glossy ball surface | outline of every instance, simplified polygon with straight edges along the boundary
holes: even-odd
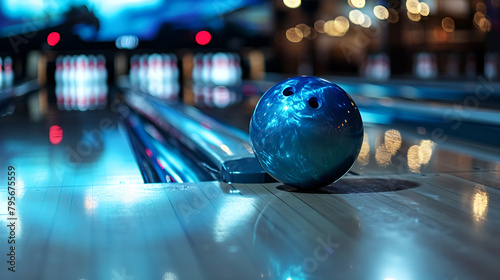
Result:
[[[359,153],[363,138],[363,124],[358,108],[349,95],[337,85],[321,78],[304,76],[291,78],[276,84],[267,91],[260,99],[254,111],[250,125],[250,137],[255,155],[262,166],[273,178],[287,185],[299,188],[317,188],[325,186],[338,180],[351,168]]]

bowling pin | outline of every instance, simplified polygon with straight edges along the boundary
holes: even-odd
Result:
[[[236,85],[240,84],[242,79],[242,74],[241,61],[240,56],[236,53],[232,53],[233,60],[232,69],[231,71],[235,71],[234,72],[233,84]]]
[[[98,83],[99,77],[99,71],[97,67],[97,60],[96,56],[92,55],[89,55],[88,60],[88,64],[90,76],[90,84],[93,84]]]
[[[203,59],[203,55],[201,54],[196,54],[193,59],[193,63],[192,78],[194,84],[200,84],[202,80]]]
[[[216,85],[228,85],[230,81],[230,74],[231,76],[229,65],[229,60],[226,54],[224,53],[215,53],[212,58],[212,68],[210,73],[211,75],[211,81]]]
[[[171,59],[170,55],[166,54],[162,54],[161,57],[161,63],[162,61],[161,70],[162,68],[161,73],[162,73],[161,78],[163,80],[171,80],[173,75],[171,64]]]
[[[55,77],[55,81],[56,85],[61,85],[62,83],[63,62],[63,58],[62,56],[58,56],[56,59],[56,64]]]
[[[144,54],[140,56],[139,61],[139,76],[138,74],[139,80],[139,86],[141,87],[145,87],[147,86],[148,78],[148,74],[147,76],[148,70],[148,55],[146,54]]]
[[[139,81],[138,82],[139,63],[139,56],[140,55],[136,54],[132,56],[130,60],[130,67],[129,76],[130,82],[132,86],[137,86]]]
[[[98,55],[97,56],[97,70],[100,84],[101,83],[106,83],[107,85],[108,74],[106,66],[106,60],[104,56],[100,54]]]
[[[66,85],[69,83],[70,60],[70,57],[68,56],[63,56],[62,63],[61,84]]]
[[[179,77],[179,73],[178,60],[175,54],[170,54],[170,67],[172,75],[171,79],[178,82]]]
[[[216,107],[220,108],[224,108],[230,105],[231,101],[231,99],[230,92],[228,88],[224,86],[218,86],[213,89],[213,103]]]
[[[10,87],[13,85],[14,79],[13,67],[12,62],[12,58],[8,56],[4,58],[4,83],[6,87]]]
[[[210,53],[208,53],[203,56],[203,64],[201,72],[201,77],[203,85],[204,84],[211,84],[212,82],[212,74],[211,76],[212,70],[212,54]]]

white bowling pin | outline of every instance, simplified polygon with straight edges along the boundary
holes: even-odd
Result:
[[[211,81],[216,85],[229,85],[231,80],[231,74],[230,69],[229,60],[228,56],[224,53],[215,53],[212,58]]]
[[[106,66],[106,60],[104,56],[100,54],[101,55],[97,55],[97,70],[99,79],[99,83],[103,83],[107,84],[108,74]]]
[[[14,79],[13,67],[12,60],[13,59],[8,56],[4,58],[4,83],[6,87],[10,87],[13,85]]]
[[[201,54],[196,54],[193,59],[193,63],[192,78],[194,84],[200,84],[202,80],[203,59],[203,55]]]
[[[138,74],[139,80],[139,84],[141,87],[145,87],[147,86],[148,78],[148,55],[146,54],[144,54],[140,56],[139,61],[139,76]]]
[[[132,86],[137,86],[139,81],[138,82],[139,62],[139,56],[140,55],[136,54],[132,56],[130,60],[130,67],[129,76],[130,82]]]
[[[212,77],[211,72],[212,74],[212,54],[210,53],[203,55],[203,63],[201,73],[201,79],[203,84],[209,84],[213,81],[211,81]]]

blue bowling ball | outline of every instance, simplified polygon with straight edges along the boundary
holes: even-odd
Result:
[[[273,178],[287,185],[298,188],[317,188],[325,186],[338,180],[352,167],[359,153],[363,138],[363,126],[361,116],[355,103],[347,93],[337,85],[326,80],[315,77],[303,76],[288,79],[273,86],[262,96],[257,105],[253,114],[250,125],[250,137],[255,155],[262,166]]]

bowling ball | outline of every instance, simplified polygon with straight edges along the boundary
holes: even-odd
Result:
[[[346,174],[354,163],[359,153],[363,138],[363,126],[361,116],[355,103],[347,93],[337,85],[321,78],[303,76],[288,79],[278,83],[269,89],[260,99],[254,111],[250,124],[250,137],[255,155],[262,167],[275,179],[287,185],[298,188],[317,188],[325,186],[336,181]]]

